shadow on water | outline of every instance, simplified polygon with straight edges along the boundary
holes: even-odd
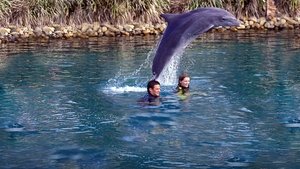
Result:
[[[140,106],[136,101],[145,94],[147,81],[151,78],[151,63],[158,38],[150,36],[146,37],[124,37],[81,40],[59,40],[43,42],[31,42],[16,44],[5,44],[0,47],[0,162],[4,168],[271,168],[298,168],[300,164],[298,157],[300,151],[299,102],[300,93],[299,64],[299,41],[295,36],[296,32],[289,31],[277,32],[249,32],[216,34],[208,33],[192,43],[170,68],[173,79],[168,76],[164,79],[171,80],[162,86],[162,100],[159,106]],[[183,71],[187,71],[191,76],[191,95],[184,99],[173,93],[176,82],[176,76]]]

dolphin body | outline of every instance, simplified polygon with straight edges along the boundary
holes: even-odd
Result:
[[[166,29],[164,32],[155,55],[152,66],[152,72],[154,76],[154,79],[157,79],[165,67],[173,56],[180,51],[184,50],[187,45],[201,34],[206,32],[212,28],[223,26],[237,26],[241,24],[232,14],[227,11],[223,9],[217,8],[209,7],[207,8],[199,8],[186,13],[180,14],[162,14],[161,16],[165,19],[168,24]]]

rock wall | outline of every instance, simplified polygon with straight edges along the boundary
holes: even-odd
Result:
[[[94,23],[85,23],[81,25],[53,25],[33,27],[24,27],[14,26],[4,27],[0,27],[0,43],[14,42],[25,41],[23,40],[33,39],[66,38],[82,38],[97,37],[106,36],[110,37],[121,36],[134,36],[157,35],[162,34],[166,27],[166,23],[160,24],[131,24],[117,25],[103,24],[96,22]],[[274,17],[271,19],[267,19],[263,17],[259,18],[252,17],[248,18],[240,18],[241,24],[239,27],[229,27],[217,28],[214,30],[223,31],[235,31],[249,29],[271,30],[275,29],[299,29],[300,25],[300,17],[290,18],[292,17],[283,16],[281,17]]]

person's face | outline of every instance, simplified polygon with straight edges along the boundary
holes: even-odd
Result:
[[[190,83],[190,78],[189,77],[185,77],[181,82],[180,80],[180,85],[183,87],[188,88]]]
[[[154,85],[154,87],[149,89],[150,94],[156,97],[159,97],[160,95],[160,85]]]

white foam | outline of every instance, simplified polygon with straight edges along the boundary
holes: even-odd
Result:
[[[118,94],[130,92],[145,92],[148,90],[144,87],[129,86],[126,86],[122,87],[110,87],[105,89],[104,92],[107,93],[114,94]]]
[[[292,128],[299,128],[300,127],[300,123],[288,123],[284,125],[287,127]]]

